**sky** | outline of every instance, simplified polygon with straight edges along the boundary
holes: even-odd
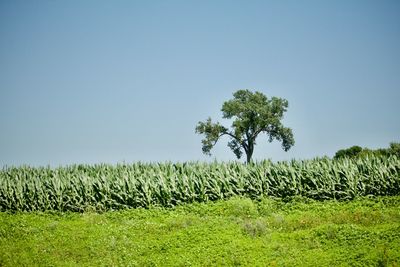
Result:
[[[222,138],[213,149],[211,158],[201,153],[201,137],[194,130],[197,123],[210,117],[228,127],[232,122],[222,119],[221,106],[239,89],[259,91],[270,97],[274,96],[288,99],[289,106],[282,123],[294,131],[295,145],[285,153],[278,142],[269,143],[266,135],[259,136],[254,154],[255,160],[270,159],[275,161],[333,156],[337,150],[355,145],[372,148],[387,147],[391,141],[400,141],[400,1],[336,0],[271,1],[219,0],[186,1],[170,0],[133,1],[71,0],[31,1],[1,0],[0,5],[0,166],[55,166],[79,163],[91,164],[102,163],[213,161],[232,161],[236,158],[227,146],[228,138]]]

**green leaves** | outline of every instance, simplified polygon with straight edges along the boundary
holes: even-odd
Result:
[[[227,163],[162,163],[148,164],[138,163],[126,165],[78,165],[54,169],[22,167],[16,168],[6,168],[0,171],[0,211],[34,211],[41,210],[80,211],[93,210],[100,211],[153,206],[172,207],[179,204],[224,199],[234,196],[243,196],[257,199],[263,196],[286,198],[301,196],[320,200],[325,199],[351,199],[359,196],[378,195],[400,195],[400,158],[393,157],[373,157],[358,159],[347,159],[331,160],[326,158],[311,160],[274,163],[267,161],[245,164],[235,162]]]
[[[247,157],[247,162],[250,162],[254,149],[256,143],[256,139],[260,133],[268,134],[269,142],[276,140],[282,142],[282,148],[287,152],[294,144],[294,137],[291,129],[283,126],[281,122],[283,115],[287,110],[288,106],[288,101],[284,99],[273,97],[269,99],[261,92],[252,92],[248,90],[239,90],[233,94],[234,98],[223,103],[222,110],[223,118],[232,120],[231,131],[217,123],[212,123],[209,117],[206,122],[199,122],[195,133],[204,134],[205,138],[202,140],[203,148],[202,146],[203,153],[210,155],[211,150],[221,136],[226,135],[231,139],[228,143],[228,147],[233,151],[237,158],[241,157],[244,151]]]
[[[240,144],[236,139],[232,139],[232,140],[228,142],[228,148],[229,146],[234,153],[238,159],[240,159],[243,153],[241,149],[241,145]]]
[[[218,123],[213,124],[211,120],[211,118],[208,118],[206,122],[199,122],[195,130],[197,132],[195,133],[204,134],[206,138],[202,140],[203,148],[202,146],[203,153],[208,154],[206,155],[211,155],[210,151],[213,147],[220,137],[222,135],[227,132],[226,128],[225,128]]]
[[[363,148],[359,146],[353,146],[349,148],[345,149],[341,149],[336,152],[334,158],[334,159],[349,158],[361,158],[377,156],[379,157],[382,156],[387,157],[391,156],[395,156],[400,157],[400,143],[392,142],[391,142],[388,148],[371,149],[367,148]]]

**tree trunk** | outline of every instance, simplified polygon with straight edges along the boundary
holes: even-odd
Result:
[[[251,160],[252,155],[249,153],[245,154],[247,155],[247,164],[249,164]]]
[[[251,141],[248,146],[248,150],[246,152],[247,159],[247,163],[248,165],[251,161],[252,155],[254,150],[254,146]]]

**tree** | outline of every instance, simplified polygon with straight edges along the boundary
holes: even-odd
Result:
[[[400,143],[396,142],[391,142],[389,146],[389,148],[380,148],[376,149],[362,148],[359,146],[353,146],[349,148],[339,150],[335,153],[334,158],[335,159],[346,158],[362,158],[375,156],[380,157],[387,157],[395,155],[395,156],[400,157]]]
[[[391,155],[395,155],[400,158],[400,143],[398,142],[391,142],[390,145],[389,149],[387,150],[389,150],[389,154]]]
[[[288,105],[288,101],[284,99],[275,97],[269,99],[261,92],[252,92],[248,90],[239,90],[233,94],[234,99],[224,102],[221,110],[225,119],[233,119],[231,130],[223,126],[219,122],[213,123],[210,117],[204,122],[199,122],[195,130],[199,134],[204,134],[205,138],[202,141],[202,150],[204,154],[211,155],[210,151],[222,136],[228,136],[230,139],[228,146],[234,153],[239,160],[244,151],[246,154],[248,164],[251,160],[258,135],[262,133],[268,134],[269,142],[276,140],[282,142],[282,148],[287,152],[294,144],[294,140],[292,130],[282,125],[283,114],[287,111]]]
[[[335,154],[334,159],[336,159],[348,157],[357,157],[363,150],[363,148],[359,146],[356,145],[351,147],[350,148],[338,150]]]

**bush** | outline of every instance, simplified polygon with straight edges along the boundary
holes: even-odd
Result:
[[[353,146],[347,149],[342,149],[336,152],[335,156],[334,157],[335,159],[349,157],[355,157],[359,155],[363,150],[360,146]]]
[[[390,143],[390,146],[388,150],[390,155],[397,155],[395,156],[400,157],[400,143],[398,142],[394,142]]]
[[[347,158],[355,158],[376,157],[388,157],[393,155],[399,157],[400,157],[400,143],[396,142],[391,142],[389,148],[380,148],[375,150],[366,148],[362,148],[359,146],[353,146],[349,148],[345,149],[338,150],[335,154],[334,159]]]

